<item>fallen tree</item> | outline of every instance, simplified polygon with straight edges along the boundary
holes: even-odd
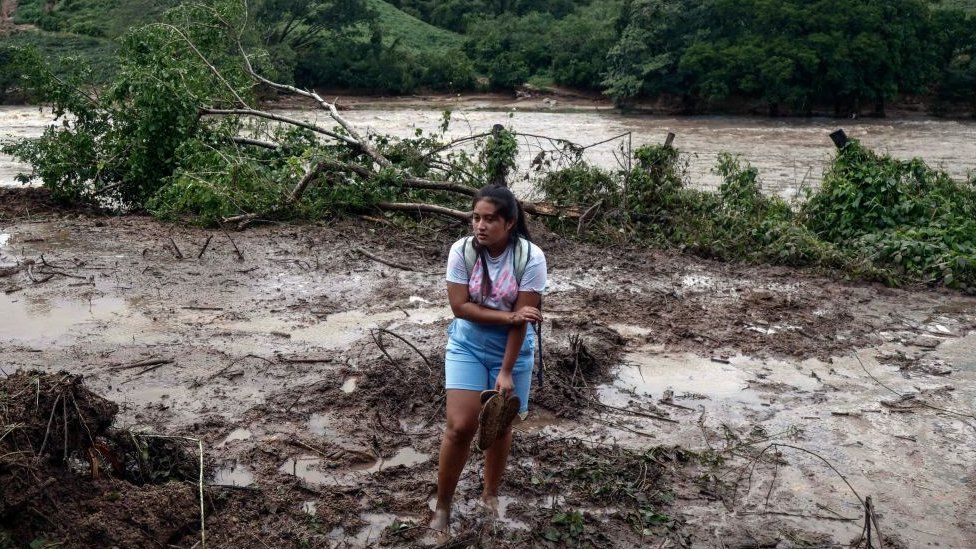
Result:
[[[449,117],[440,132],[406,140],[365,134],[343,116],[338,106],[313,91],[276,81],[248,23],[248,6],[243,2],[220,0],[209,3],[187,3],[167,12],[163,21],[134,30],[124,39],[119,51],[120,76],[102,93],[91,92],[83,70],[58,78],[34,52],[22,51],[20,64],[27,90],[34,100],[51,103],[64,124],[48,129],[40,139],[21,142],[5,149],[34,165],[34,172],[23,179],[39,178],[65,203],[97,202],[127,209],[143,209],[169,218],[192,216],[205,223],[232,223],[242,227],[261,219],[303,218],[371,210],[420,213],[467,221],[471,198],[485,182],[505,183],[518,149],[513,133],[502,128],[452,141],[445,139]],[[258,107],[258,94],[297,96],[328,115],[332,127]],[[579,218],[580,208],[527,202],[525,210],[536,215]],[[562,141],[566,151],[579,147]]]

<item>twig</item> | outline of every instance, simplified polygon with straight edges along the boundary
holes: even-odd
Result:
[[[281,115],[249,108],[237,109],[219,109],[203,108],[199,111],[201,115],[237,115],[250,116],[268,119],[289,124],[309,130],[341,141],[349,145],[358,146],[358,143],[346,136],[341,135],[316,125],[296,119]]]
[[[197,258],[198,259],[202,258],[203,255],[206,251],[213,237],[213,234],[209,234],[204,244],[198,253]]]
[[[382,341],[375,330],[371,330],[370,334],[373,341],[386,358],[387,358],[391,365],[395,367],[399,371],[402,376],[405,376],[406,374],[402,368],[391,356],[387,351],[382,343]]]
[[[427,204],[415,203],[378,202],[375,206],[381,210],[394,211],[419,212],[425,212],[438,214],[453,218],[465,222],[470,221],[471,212],[464,212],[441,206]]]
[[[656,420],[663,421],[676,424],[680,423],[679,421],[663,416],[614,406],[603,403],[595,399],[590,398],[589,400],[594,404],[604,408],[625,413],[636,416]]]
[[[170,235],[169,239],[173,247],[175,253],[175,257],[179,260],[182,260],[184,257],[182,253],[175,242],[175,241]]]
[[[402,341],[417,353],[425,362],[430,373],[433,373],[433,369],[430,361],[423,352],[422,352],[412,343],[405,338],[395,333],[388,329],[382,328],[378,328],[377,331],[388,334]]]
[[[112,371],[118,371],[132,369],[141,367],[160,366],[166,364],[173,363],[174,359],[165,359],[154,358],[142,360],[137,362],[111,368]]]
[[[237,255],[239,261],[243,262],[245,259],[243,255],[233,239],[227,231],[222,229],[224,233],[228,239],[231,243]]]

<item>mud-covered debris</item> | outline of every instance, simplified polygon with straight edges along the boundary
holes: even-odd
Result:
[[[43,456],[62,462],[71,457],[83,455],[92,445],[95,439],[110,426],[118,410],[118,406],[87,389],[83,384],[83,376],[61,372],[49,374],[38,371],[20,371],[0,381],[0,429],[7,434],[0,443],[0,455],[12,451],[37,456]]]
[[[6,539],[16,547],[42,540],[65,547],[128,547],[163,546],[199,529],[199,506],[196,483],[199,473],[195,460],[178,439],[154,437],[111,428],[119,406],[84,387],[83,376],[60,372],[20,371],[0,380],[0,547]],[[194,482],[169,482],[174,479]]]
[[[618,332],[602,324],[577,320],[553,320],[551,329],[543,333],[543,345],[545,364],[543,383],[541,387],[537,386],[531,398],[533,406],[540,406],[550,410],[560,417],[575,417],[591,403],[593,387],[611,378],[613,369],[618,364],[625,341]]]

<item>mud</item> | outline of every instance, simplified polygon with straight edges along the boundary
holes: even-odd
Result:
[[[976,418],[976,300],[948,292],[847,283],[794,270],[726,264],[638,248],[607,249],[572,243],[533,226],[550,263],[551,289],[545,300],[545,384],[532,395],[530,417],[519,425],[509,476],[502,487],[504,517],[493,521],[479,507],[481,458],[474,455],[460,482],[454,531],[460,544],[709,547],[848,545],[861,531],[859,501],[835,472],[811,454],[782,445],[755,458],[771,441],[815,452],[844,474],[861,498],[872,495],[885,536],[906,546],[966,547],[974,537]],[[435,487],[437,454],[443,422],[443,347],[449,316],[441,275],[446,252],[463,227],[407,233],[383,224],[353,220],[313,226],[272,225],[231,233],[164,224],[138,216],[106,217],[84,212],[43,211],[43,193],[35,210],[31,197],[0,204],[0,260],[6,266],[44,259],[65,273],[38,284],[20,270],[0,278],[0,349],[4,376],[33,368],[84,374],[86,386],[119,406],[116,426],[201,438],[207,462],[207,545],[212,547],[430,545],[425,526]],[[187,548],[200,541],[191,485],[178,482],[137,486],[173,499],[141,518],[164,544]],[[354,245],[417,267],[417,273],[395,270],[350,252]],[[102,495],[123,480],[105,478],[76,485]],[[50,536],[71,546],[80,543],[53,529]],[[134,520],[121,511],[100,523]],[[118,546],[140,546],[134,539],[118,538]],[[196,256],[210,234],[214,238],[201,258]]]

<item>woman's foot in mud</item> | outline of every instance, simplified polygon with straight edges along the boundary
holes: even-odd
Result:
[[[499,518],[499,505],[497,496],[493,495],[483,494],[480,501],[482,506],[492,518]]]
[[[443,509],[436,509],[429,524],[429,527],[440,544],[450,539],[450,527],[449,529],[450,516],[448,511]]]

